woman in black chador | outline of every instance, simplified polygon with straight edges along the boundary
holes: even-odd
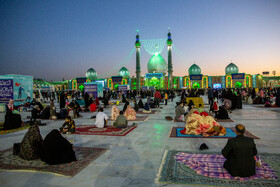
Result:
[[[58,130],[52,130],[45,138],[43,142],[41,157],[41,160],[47,163],[47,164],[54,165],[58,164],[69,163],[77,160],[73,148],[72,144],[67,141],[59,132]]]

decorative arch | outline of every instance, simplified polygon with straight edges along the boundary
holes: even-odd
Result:
[[[72,90],[77,90],[77,80],[75,79],[73,80],[72,81]]]
[[[226,78],[226,88],[232,88],[232,79],[231,75],[227,75]]]
[[[208,86],[208,76],[203,76],[202,79],[202,88],[207,88]]]

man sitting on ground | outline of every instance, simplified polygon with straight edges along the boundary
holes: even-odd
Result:
[[[107,127],[108,117],[103,111],[103,108],[99,108],[98,111],[97,115],[96,116],[96,124],[95,122],[96,127],[101,128]]]
[[[66,116],[65,121],[65,122],[60,129],[60,130],[63,134],[67,133],[71,133],[75,132],[75,123],[71,118],[70,116]]]
[[[113,127],[114,126],[117,128],[126,128],[127,126],[127,120],[125,116],[123,115],[123,111],[120,111],[120,115],[115,119],[117,120],[113,123]]]
[[[176,106],[175,113],[175,119],[179,121],[183,121],[185,112],[184,107],[184,103],[181,101],[177,107]]]
[[[224,168],[227,170],[229,174],[235,177],[235,176],[242,177],[249,177],[255,175],[256,171],[256,162],[254,158],[254,157],[257,153],[257,151],[256,146],[253,139],[248,137],[245,137],[244,134],[245,130],[245,126],[241,124],[239,124],[235,126],[236,132],[237,137],[230,139],[228,139],[227,145],[223,148],[222,152],[223,156],[227,159],[224,164]]]

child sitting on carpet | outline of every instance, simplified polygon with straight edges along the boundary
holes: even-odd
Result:
[[[66,116],[65,121],[65,122],[60,129],[60,133],[61,132],[64,134],[68,133],[72,133],[75,132],[75,123],[71,118],[70,116]]]

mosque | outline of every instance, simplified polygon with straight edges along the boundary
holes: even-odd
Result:
[[[140,56],[140,50],[142,41],[139,36],[138,32],[137,32],[135,44],[136,54],[136,77],[130,75],[129,70],[125,67],[120,68],[117,75],[102,79],[98,78],[97,72],[92,68],[88,69],[84,77],[78,77],[66,81],[47,83],[49,82],[43,82],[43,86],[51,85],[57,90],[82,90],[85,82],[101,82],[104,89],[117,90],[119,85],[128,85],[130,90],[151,89],[184,89],[199,88],[203,89],[208,87],[217,89],[224,88],[252,88],[271,87],[280,86],[280,76],[265,76],[258,74],[249,74],[239,71],[239,68],[232,62],[225,67],[225,75],[210,76],[203,74],[203,70],[196,64],[193,64],[189,67],[188,72],[185,76],[177,76],[173,75],[172,50],[173,42],[171,38],[170,28],[166,39],[167,50],[167,62],[159,52],[154,52],[147,64],[148,73],[141,77],[141,69]],[[34,81],[34,88],[42,86],[42,83]]]

